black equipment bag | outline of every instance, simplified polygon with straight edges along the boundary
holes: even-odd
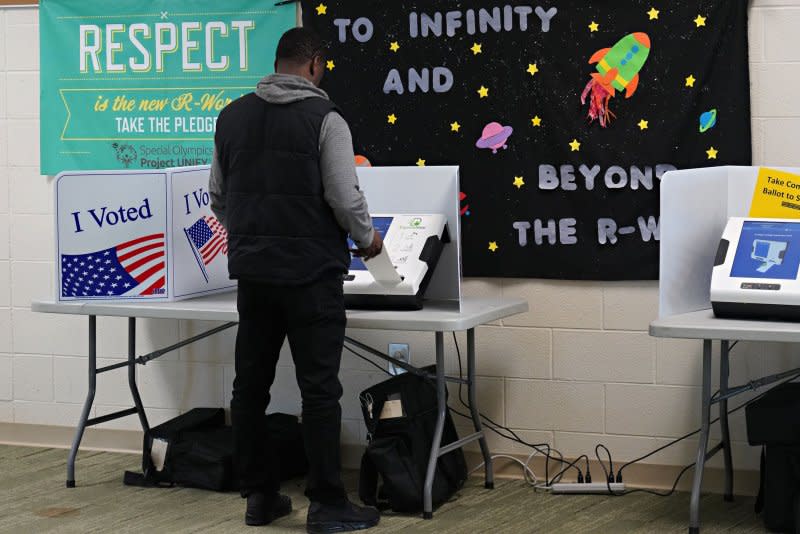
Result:
[[[764,524],[770,531],[795,533],[800,526],[800,383],[787,383],[776,387],[759,399],[746,407],[746,416],[748,439],[750,445],[761,445],[761,477],[759,493],[755,507],[757,513],[762,513]]]
[[[434,381],[409,373],[404,373],[363,391],[360,396],[362,410],[368,433],[368,446],[362,458],[359,483],[359,496],[364,503],[383,509],[390,508],[396,512],[415,513],[423,510],[423,490],[437,417],[437,395]],[[438,459],[432,493],[433,506],[437,506],[447,500],[462,487],[467,478],[467,468],[463,452],[459,447]],[[448,408],[442,439],[442,447],[459,439]],[[435,366],[423,370],[435,373]],[[379,478],[383,487],[378,488]]]
[[[225,425],[225,414],[223,408],[196,408],[152,429],[144,436],[142,466],[143,474],[126,472],[124,481],[126,485],[147,486],[167,486],[178,485],[218,491],[230,491],[238,489],[233,460],[233,437],[232,428]],[[306,474],[308,468],[303,445],[302,427],[295,416],[277,413],[265,416],[266,434],[272,445],[272,453],[278,455],[281,481]],[[155,446],[163,460],[163,465],[157,467],[152,459]]]

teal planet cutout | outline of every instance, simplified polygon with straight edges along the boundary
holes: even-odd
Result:
[[[716,108],[706,112],[701,115],[699,120],[700,124],[699,131],[703,133],[711,129],[716,125],[717,119],[717,112]]]

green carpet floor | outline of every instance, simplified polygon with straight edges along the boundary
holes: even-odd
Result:
[[[307,501],[302,495],[302,481],[286,483],[283,490],[292,497],[295,508],[291,515],[268,527],[247,527],[243,524],[244,502],[237,494],[223,494],[191,489],[145,489],[124,486],[121,481],[124,470],[137,470],[140,464],[138,456],[112,453],[83,452],[78,455],[76,489],[64,488],[67,451],[63,450],[0,446],[0,533],[24,534],[45,532],[72,533],[173,533],[196,532],[224,533],[245,532],[304,532]],[[483,490],[481,478],[472,478],[460,493],[436,512],[433,520],[425,521],[417,516],[383,515],[380,526],[368,532],[381,533],[571,533],[686,533],[688,510],[688,494],[677,494],[667,498],[638,494],[621,497],[585,496],[555,496],[535,492],[521,481],[501,480],[494,491]],[[728,532],[764,532],[759,519],[753,514],[753,498],[737,498],[735,503],[724,503],[720,495],[707,495],[702,499],[703,533]],[[356,473],[348,473],[346,483],[355,490]]]

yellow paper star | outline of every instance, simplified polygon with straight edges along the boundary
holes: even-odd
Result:
[[[489,89],[484,86],[481,86],[477,91],[481,99],[484,98],[488,97],[489,93]]]
[[[535,64],[529,64],[527,71],[527,72],[533,76],[534,75],[539,71],[538,66]]]
[[[420,167],[425,167],[427,161],[421,158],[417,161],[416,165]]]
[[[515,176],[515,179],[513,185],[517,187],[518,189],[522,189],[520,188],[525,185],[524,178],[521,176]]]
[[[482,53],[482,44],[474,43],[471,49],[474,55],[478,55],[478,54]]]
[[[704,17],[700,15],[698,15],[694,21],[697,27],[705,26],[706,24],[706,17]]]
[[[400,47],[398,42],[394,41],[395,42],[391,42],[390,46],[390,50],[393,52],[397,52],[398,51]]]
[[[327,13],[327,7],[325,4],[321,3],[316,7],[317,15],[326,15]]]
[[[397,119],[396,115],[394,114],[389,114],[387,118],[388,123],[393,125],[396,123]]]
[[[597,32],[599,28],[599,24],[594,21],[592,21],[589,26],[590,32]]]
[[[461,126],[457,121],[452,123],[451,123],[450,127],[452,132],[459,132]]]
[[[638,125],[640,128],[640,130],[643,130],[648,129],[649,125],[648,121],[643,119],[638,123]]]
[[[334,70],[335,66],[335,64],[333,60],[328,60],[326,66],[326,68],[330,71]]]
[[[499,247],[497,243],[498,242],[490,242],[488,248],[493,253],[497,251]]]
[[[573,139],[573,141],[568,145],[571,147],[571,151],[579,151],[580,149],[581,144],[577,139]]]
[[[534,116],[531,120],[534,127],[540,127],[542,122],[542,119],[537,115],[538,116]]]
[[[650,11],[646,13],[649,15],[649,20],[654,20],[659,18],[659,15],[660,11],[655,9],[653,6]]]
[[[709,160],[713,159],[717,159],[718,150],[716,149],[712,146],[706,152]]]
[[[696,78],[692,75],[690,75],[686,78],[685,83],[686,87],[694,87],[695,81],[696,83]]]

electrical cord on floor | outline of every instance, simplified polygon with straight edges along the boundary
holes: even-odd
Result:
[[[568,463],[567,466],[558,473],[550,480],[547,481],[547,486],[551,486],[553,484],[558,482],[564,474],[567,471],[571,468],[576,466],[582,459],[586,459],[586,468],[587,474],[585,478],[579,469],[578,483],[591,482],[591,476],[587,473],[589,473],[589,459],[587,455],[584,454],[579,456],[571,462]]]
[[[569,469],[574,468],[578,471],[578,481],[591,482],[588,456],[584,454],[568,463],[564,459],[562,454],[547,443],[531,444],[520,438],[512,429],[496,423],[484,414],[480,414],[487,428],[502,437],[534,449],[525,463],[514,457],[506,455],[496,455],[491,457],[512,459],[522,466],[526,482],[538,488],[546,488],[559,481]],[[626,467],[639,462],[665,449],[699,433],[700,429],[698,428],[642,456],[623,464],[619,469],[614,480],[613,475],[613,463],[610,452],[606,446],[601,443],[596,446],[595,455],[603,471],[610,495],[621,496],[639,492],[664,497],[670,496],[674,493],[681,478],[695,463],[685,466],[677,476],[671,489],[665,493],[643,488],[638,488],[621,492],[614,492],[610,485],[613,481],[622,482],[622,472]],[[530,467],[530,462],[536,454],[541,454],[546,458],[545,486],[539,485],[535,473]],[[387,375],[392,376],[389,371],[345,344],[344,348],[359,358],[369,363]],[[770,388],[752,399],[728,411],[728,415],[735,413],[761,398],[774,388]],[[549,465],[551,460],[558,462],[562,466],[566,463],[564,468],[551,478],[549,476]],[[458,356],[459,375],[463,380],[463,366],[458,342],[454,332],[454,340]],[[599,457],[599,448],[604,449],[608,457],[610,472]],[[470,406],[463,400],[462,383],[459,381],[458,392],[459,400],[464,407],[471,411]],[[800,371],[773,386],[777,387],[781,385],[800,378]],[[586,477],[577,465],[582,459],[586,459]],[[452,412],[471,421],[471,416],[451,408]],[[481,463],[469,473],[476,471],[485,464]],[[716,417],[709,424],[717,423],[720,418]],[[553,451],[560,457],[554,458]]]
[[[522,440],[512,431],[508,429],[515,437],[505,435],[486,423],[486,427],[504,438],[518,442],[530,446],[535,449],[528,457],[525,463],[515,457],[508,455],[499,454],[491,456],[491,460],[503,458],[513,460],[522,466],[524,477],[527,483],[537,489],[543,489],[546,485],[539,484],[538,478],[533,470],[530,466],[530,462],[536,454],[545,454],[535,446],[527,443]],[[388,375],[392,376],[390,372],[376,363],[366,356],[353,349],[345,343],[344,348],[357,357],[365,361]],[[471,416],[461,413],[451,407],[451,411],[460,416],[471,420]],[[485,462],[482,462],[472,470],[470,474],[484,466]],[[550,452],[548,443],[542,445],[548,447],[548,453]],[[558,460],[563,463],[563,456]],[[549,453],[548,456],[548,464],[549,462]],[[469,407],[464,403],[467,408]]]
[[[506,459],[511,460],[522,466],[525,480],[528,484],[536,488],[540,487],[538,478],[533,470],[530,466],[530,462],[535,455],[540,453],[538,451],[534,450],[528,457],[525,462],[513,456],[504,454],[498,454],[490,456],[492,460],[499,459]],[[467,474],[470,475],[484,466],[486,462],[481,462]]]
[[[685,473],[697,463],[695,462],[684,467],[676,478],[674,484],[668,492],[664,493],[642,488],[638,488],[621,492],[614,492],[610,485],[612,481],[613,465],[610,452],[604,444],[599,444],[595,449],[595,453],[604,473],[609,494],[616,496],[621,496],[640,492],[665,497],[672,495],[675,491],[680,480]],[[580,480],[584,478],[580,470],[576,465],[582,458],[586,458],[587,476],[589,471],[589,461],[587,455],[582,455],[571,462],[550,481],[548,474],[549,464],[551,458],[550,451],[555,451],[547,444],[536,444],[536,446],[526,443],[518,438],[513,430],[493,422],[493,421],[481,413],[482,418],[488,420],[494,425],[511,433],[515,438],[504,437],[532,447],[538,451],[538,447],[543,447],[547,449],[547,453],[540,453],[546,456],[546,470],[545,483],[548,487],[560,480],[566,470],[574,466],[578,471]],[[626,467],[645,459],[679,442],[699,433],[701,429],[699,428],[654,450],[647,454],[623,464],[619,469],[616,477],[613,481],[622,482],[622,472]],[[800,371],[753,398],[735,408],[728,411],[728,415],[735,413],[761,398],[774,388],[800,378]],[[453,336],[458,358],[459,370],[459,375],[463,380],[463,370],[459,345],[454,331]],[[610,473],[599,458],[598,450],[601,446],[608,454]],[[459,399],[466,408],[470,409],[463,399],[461,384],[459,382]],[[499,431],[488,425],[486,427],[502,436]],[[730,351],[737,345],[739,341],[735,341],[728,349]],[[561,457],[559,460],[562,466],[565,462],[560,452],[556,451]],[[719,416],[710,422],[709,426],[719,421]],[[587,482],[591,481],[589,476]],[[714,395],[719,393],[719,389]],[[459,413],[462,417],[466,416]]]
[[[610,482],[610,474],[606,470],[604,465],[598,455],[598,460],[606,476],[609,494],[616,496],[622,496],[634,493],[645,493],[662,497],[668,497],[674,493],[681,478],[688,470],[696,465],[696,461],[683,468],[676,478],[674,483],[670,490],[666,492],[660,492],[643,488],[638,488],[621,492],[615,492],[611,489]],[[651,456],[662,450],[694,435],[699,433],[701,429],[696,430],[686,434],[647,454],[624,464],[620,467],[617,473],[616,482],[622,482],[622,471],[627,467]],[[800,378],[800,372],[799,372],[779,382],[774,386],[770,388],[753,398],[728,411],[728,415],[738,412],[754,402],[760,399],[773,389],[782,385]],[[720,417],[717,417],[709,422],[709,427],[719,421]],[[600,444],[604,449],[608,452],[604,445]],[[611,456],[609,451],[609,461],[611,461]],[[597,456],[597,447],[596,447],[595,452]]]
[[[606,446],[602,444],[598,444],[595,448],[595,455],[598,461],[603,469],[605,474],[605,478],[608,484],[614,482],[614,477],[613,462],[610,451]],[[607,453],[609,464],[609,471],[606,471],[603,463],[599,455],[598,451],[600,448],[604,449]]]
[[[529,447],[540,453],[546,458],[545,463],[545,482],[548,487],[551,483],[549,475],[549,466],[551,459],[559,463],[559,465],[564,465],[565,461],[563,455],[558,451],[554,449],[547,443],[531,444],[523,440],[511,429],[492,421],[487,415],[479,414],[488,428],[503,437]],[[463,382],[463,366],[459,343],[455,332],[452,333],[457,354],[459,373],[459,377]],[[574,462],[552,479],[556,482],[560,481],[566,471],[571,467],[575,468],[578,473],[578,481],[584,480],[584,476],[581,470]],[[462,382],[459,382],[458,389],[458,394],[459,400],[464,407],[471,411],[470,406],[463,400],[462,386]],[[514,437],[510,437],[502,434],[497,430],[499,428],[509,433]],[[450,408],[453,412],[464,417],[464,415]],[[552,456],[553,451],[557,454],[558,458]],[[541,452],[543,447],[547,452]],[[586,457],[587,463],[588,470],[588,457]]]

